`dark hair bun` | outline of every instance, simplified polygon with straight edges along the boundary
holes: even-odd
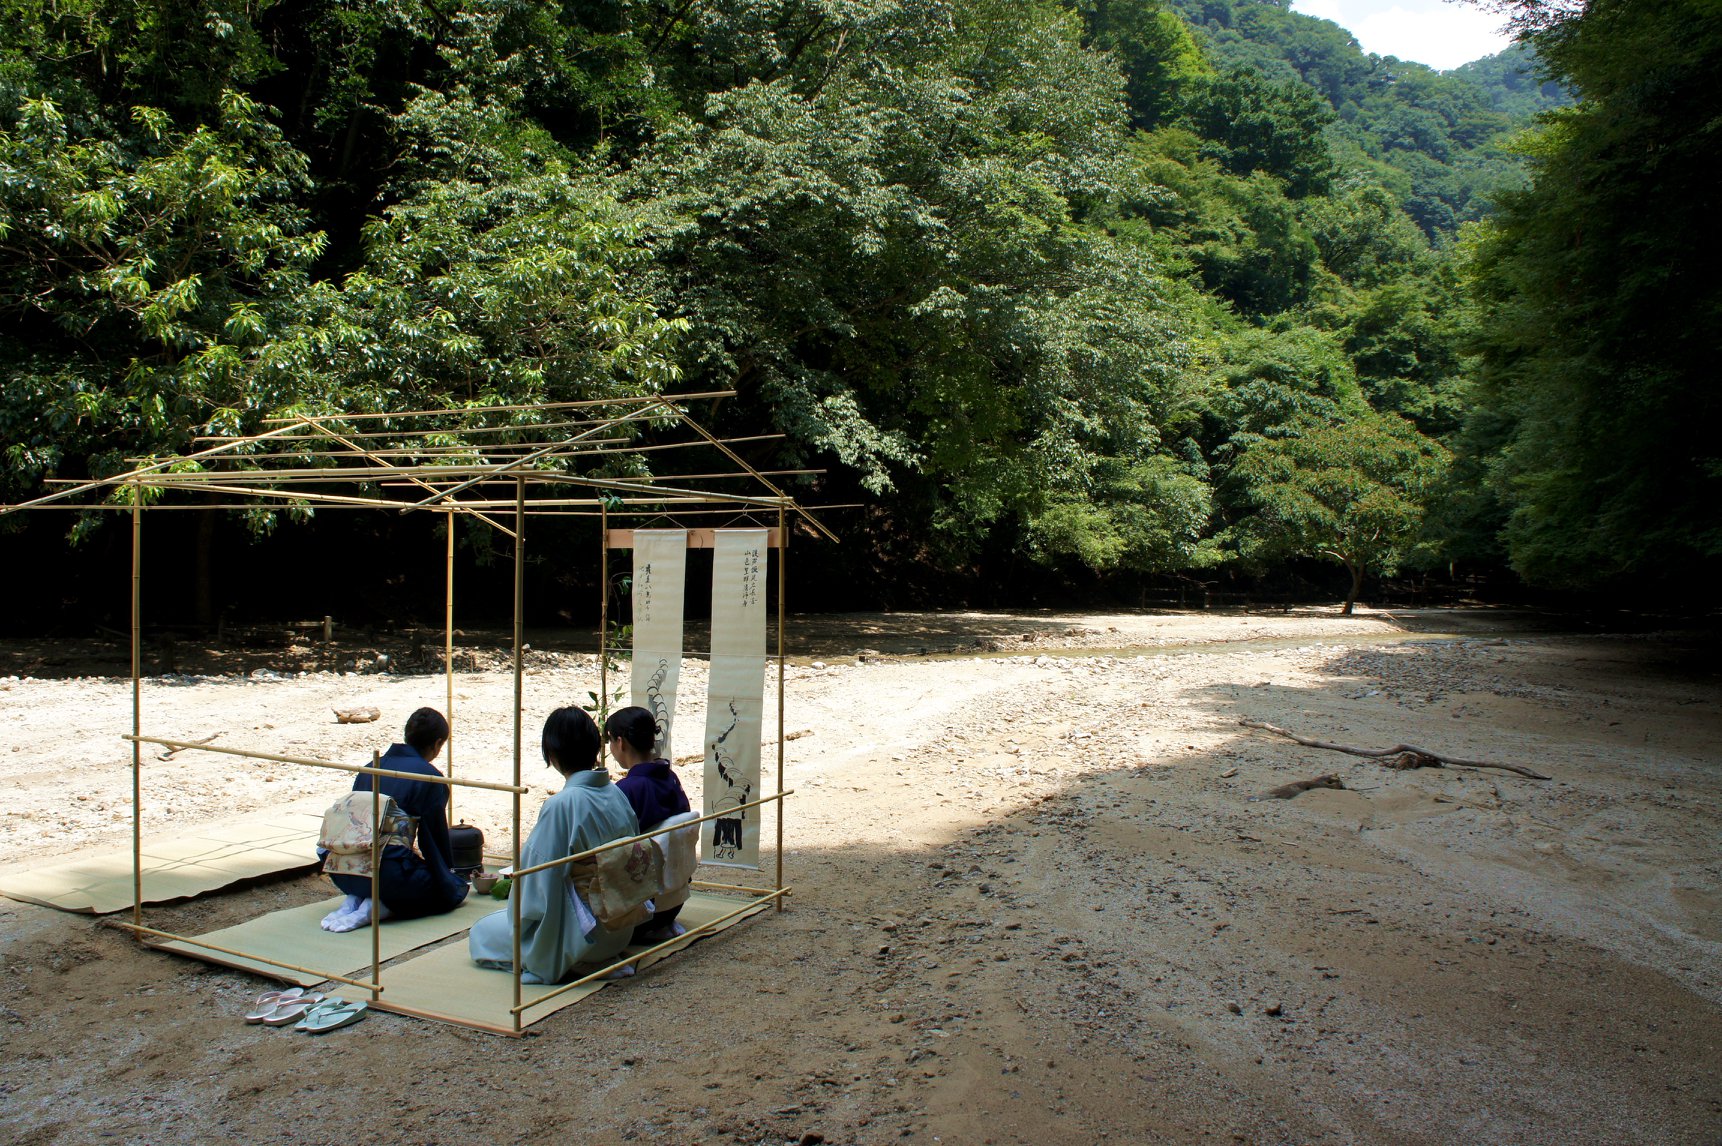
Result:
[[[631,706],[614,711],[605,722],[605,733],[609,736],[619,736],[636,751],[643,754],[651,754],[658,738],[658,726],[653,714],[644,707]]]

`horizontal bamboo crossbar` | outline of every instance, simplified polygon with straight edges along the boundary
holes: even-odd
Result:
[[[598,499],[530,500],[526,502],[526,512],[533,517],[599,517],[605,502]],[[170,511],[247,510],[260,508],[256,500],[242,502],[159,503],[148,507],[149,512]],[[353,504],[324,502],[315,493],[297,497],[306,507],[321,510],[371,510],[395,508],[405,504],[386,500]],[[628,505],[659,507],[669,503],[661,499],[627,499],[621,509],[610,503],[609,516],[657,517],[666,515],[663,509],[627,509]],[[513,508],[513,502],[454,502],[451,506],[464,515],[479,516],[504,508]],[[130,504],[58,502],[56,508],[79,511],[131,511]],[[677,508],[674,516],[733,515],[738,512],[734,507],[706,509]],[[834,503],[794,508],[820,510],[864,508],[863,503]],[[284,506],[266,507],[289,511],[297,506]]]
[[[377,1009],[410,1017],[429,1019],[484,1032],[515,1038],[524,1038],[524,1032],[512,1026],[505,1026],[445,1013],[426,1008],[417,1008],[397,1003],[384,997],[376,1000],[372,1005]]]
[[[630,476],[627,481],[645,484],[668,481],[679,481],[741,479],[752,478],[754,474],[735,472],[717,473],[667,474],[643,474]],[[768,470],[757,471],[757,475],[763,477],[780,476],[820,475],[830,472],[824,468]],[[515,478],[497,477],[476,483],[480,486],[514,485]],[[577,483],[589,480],[580,475],[564,475],[555,479],[563,484]],[[404,485],[408,482],[391,480],[380,482],[385,486]]]
[[[736,885],[720,883],[709,881],[695,880],[689,885],[700,890],[728,892],[741,892],[753,894],[763,894],[774,889],[743,885]],[[784,888],[784,894],[788,894],[790,889]]]
[[[156,744],[180,751],[196,750],[274,762],[288,763],[321,767],[350,773],[407,779],[448,786],[468,787],[494,791],[524,794],[530,792],[530,787],[504,784],[354,765],[312,758],[296,757],[250,750],[127,734],[120,738],[129,742]]]
[[[770,903],[789,893],[789,887],[773,890],[761,889],[752,901],[732,911],[696,926],[685,930],[682,934],[634,954],[559,987],[532,1000],[510,1008],[510,1013],[517,1016],[534,1007],[539,1006],[562,994],[591,982],[607,977],[620,968],[631,965],[664,948],[713,931],[722,924],[761,905]]]
[[[572,863],[614,849],[652,838],[665,832],[701,823],[747,809],[779,801],[795,793],[792,789],[714,813],[708,814],[692,820],[682,821],[670,828],[660,827],[652,831],[608,842],[597,847],[531,867],[519,869],[511,875],[516,878]]]
[[[383,438],[407,439],[441,435],[500,435],[512,432],[535,432],[576,427],[606,425],[610,419],[579,419],[560,421],[507,423],[479,426],[432,427],[340,432],[338,436],[345,439],[364,440]],[[322,442],[336,433],[320,424],[303,424],[304,434],[284,436],[273,440],[273,447],[291,452],[293,444]],[[246,435],[207,435],[196,437],[193,441],[242,442],[248,440]],[[627,439],[618,438],[601,440],[623,441]]]
[[[592,408],[612,406],[671,404],[676,402],[731,397],[737,395],[734,389],[682,394],[668,394],[621,396],[607,398],[511,405],[460,407],[395,412],[300,414],[288,417],[262,419],[263,425],[310,423],[325,421],[441,416],[456,414],[489,414],[537,410]]]

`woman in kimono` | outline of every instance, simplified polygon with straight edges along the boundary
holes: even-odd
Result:
[[[659,729],[651,711],[634,705],[611,713],[603,727],[611,756],[626,774],[616,783],[634,809],[642,832],[653,832],[673,818],[679,821],[690,817],[691,805],[671,763],[655,754]],[[636,945],[655,945],[684,933],[685,929],[675,921],[685,898],[685,888],[676,888],[669,897],[676,902],[664,907],[664,897],[658,897],[659,909],[651,919],[635,928],[632,943]]]
[[[564,787],[546,801],[520,855],[521,868],[533,867],[640,833],[633,808],[599,762],[600,734],[590,716],[574,707],[556,709],[545,722],[541,744],[545,762],[565,778]],[[617,957],[629,941],[633,924],[612,931],[577,907],[567,865],[515,879],[511,894],[518,898],[521,935],[522,980],[529,983],[554,983],[569,977],[578,963],[601,965]],[[483,967],[513,970],[513,934],[510,908],[481,918],[469,931],[470,956]]]
[[[446,816],[450,790],[443,784],[392,776],[381,778],[380,794],[390,797],[409,821],[392,834],[382,852],[378,875],[379,899],[376,914],[379,921],[394,918],[407,919],[450,912],[465,899],[470,886],[452,870],[452,850]],[[424,706],[411,714],[404,727],[404,743],[393,744],[377,763],[383,769],[441,778],[442,773],[432,764],[449,739],[449,726],[441,712]],[[325,871],[345,897],[341,905],[321,920],[322,929],[340,933],[370,924],[372,913],[369,855],[362,865],[351,865],[350,857],[324,854]],[[353,792],[370,792],[374,777],[363,773],[354,778]]]

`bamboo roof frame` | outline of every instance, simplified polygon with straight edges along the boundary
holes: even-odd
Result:
[[[512,1024],[500,1026],[390,1004],[385,998],[377,923],[373,913],[370,979],[294,966],[258,954],[236,951],[144,926],[142,878],[142,744],[377,776],[392,776],[374,752],[370,768],[246,749],[201,745],[145,736],[142,725],[142,525],[146,512],[178,509],[359,509],[433,513],[443,520],[447,537],[444,641],[445,709],[452,729],[444,761],[452,816],[454,791],[464,786],[511,792],[513,867],[519,869],[521,842],[524,547],[528,515],[599,517],[601,539],[599,697],[607,696],[609,550],[631,545],[631,530],[612,530],[610,520],[720,514],[776,520],[770,543],[778,552],[776,791],[750,804],[776,807],[776,871],[771,887],[700,883],[695,886],[751,896],[749,903],[688,932],[711,931],[764,902],[781,911],[792,890],[784,881],[784,775],[784,693],[787,556],[792,516],[816,535],[835,541],[837,536],[771,479],[822,471],[756,469],[732,447],[782,436],[716,437],[687,414],[686,402],[732,397],[733,389],[526,405],[465,406],[400,412],[299,413],[264,419],[258,433],[198,436],[190,443],[201,448],[167,458],[138,458],[131,470],[96,479],[46,479],[53,492],[0,508],[0,515],[40,509],[129,511],[132,535],[131,704],[133,898],[130,932],[154,946],[175,942],[216,955],[228,955],[368,990],[373,1006],[519,1037],[530,1008],[669,946],[661,943],[527,1003],[522,997],[519,897],[509,899],[514,932]],[[458,778],[454,766],[454,520],[462,514],[482,521],[514,541],[513,706],[513,784],[495,784]],[[683,475],[607,477],[563,469],[576,460],[692,447],[709,447],[735,467],[733,471]],[[638,443],[631,432],[646,424],[693,431],[687,441]],[[523,441],[413,443],[418,439],[460,439],[462,435],[527,438]],[[755,488],[747,494],[701,485],[740,479]],[[349,423],[395,422],[388,430],[349,429]],[[198,493],[195,503],[170,503],[170,493]],[[460,458],[454,465],[422,464],[433,457]],[[496,496],[497,485],[513,486],[513,499]],[[373,820],[380,818],[380,799],[373,783]],[[570,411],[593,411],[592,417],[557,418]],[[568,486],[586,490],[584,498],[563,495]],[[380,902],[374,862],[372,904]],[[540,420],[503,420],[524,413]],[[412,490],[411,501],[390,493]],[[512,527],[500,516],[512,509]]]

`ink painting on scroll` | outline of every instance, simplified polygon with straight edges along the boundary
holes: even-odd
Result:
[[[761,736],[766,653],[766,570],[769,532],[764,529],[726,529],[717,531],[714,541],[710,680],[705,741],[704,813],[718,817],[705,823],[702,834],[702,861],[716,865],[758,868],[760,809],[744,806],[760,797]]]

